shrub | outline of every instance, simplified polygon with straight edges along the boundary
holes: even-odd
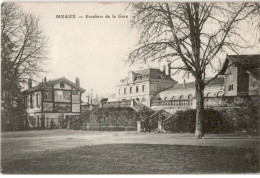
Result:
[[[196,110],[192,109],[188,109],[190,110],[181,111],[177,111],[175,115],[168,124],[169,124],[167,127],[173,132],[188,132],[193,133],[195,132],[196,118]],[[223,125],[221,113],[219,111],[211,109],[205,109],[205,113],[204,128],[204,132],[207,133],[217,133],[221,131],[222,131]]]

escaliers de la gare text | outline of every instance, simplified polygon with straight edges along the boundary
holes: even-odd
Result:
[[[116,15],[112,14],[113,15],[88,15],[88,14],[84,16],[78,16],[74,14],[68,14],[70,15],[66,14],[67,15],[61,14],[63,15],[56,15],[56,19],[69,19],[84,18],[92,19],[105,18],[129,18],[127,17],[129,16],[120,14]]]

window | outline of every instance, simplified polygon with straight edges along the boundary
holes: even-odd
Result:
[[[144,93],[145,89],[145,85],[142,86],[142,90]]]
[[[60,88],[64,88],[65,86],[64,82],[61,82],[60,84]]]
[[[213,94],[210,92],[209,91],[206,95],[206,97],[213,97]]]
[[[136,92],[137,94],[139,89],[137,85],[136,87]]]
[[[172,100],[175,100],[177,98],[174,96],[173,95]]]
[[[79,95],[77,90],[73,90],[72,93],[72,95]]]
[[[165,97],[164,100],[167,100],[167,97]]]
[[[179,100],[183,100],[184,98],[184,96],[182,94],[179,98]]]
[[[188,100],[192,100],[193,98],[192,94],[191,93],[188,97]]]
[[[233,91],[233,84],[229,84],[228,87],[228,91]]]
[[[124,94],[126,94],[126,88],[124,88]]]
[[[43,96],[44,101],[52,101],[52,91],[44,91]]]
[[[132,92],[132,87],[130,87],[130,95]]]
[[[33,108],[33,94],[31,94],[29,95],[30,99],[30,108]]]
[[[36,95],[36,106],[39,107],[40,107],[40,94],[38,92]]]
[[[24,104],[25,108],[29,107],[27,106],[27,102],[28,98],[27,97],[29,96],[25,95],[24,98]]]
[[[120,94],[120,88],[119,90],[119,96]]]
[[[158,91],[161,91],[161,87],[162,86],[158,85]]]
[[[252,87],[256,87],[258,84],[257,80],[254,80],[252,84]]]
[[[224,96],[224,92],[223,91],[219,91],[217,94],[217,98],[218,97]]]

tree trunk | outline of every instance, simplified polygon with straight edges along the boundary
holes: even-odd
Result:
[[[204,83],[202,79],[197,79],[196,82],[196,121],[195,138],[198,139],[202,139],[200,138],[204,137],[203,129],[204,113]]]

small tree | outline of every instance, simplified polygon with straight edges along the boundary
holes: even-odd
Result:
[[[175,74],[184,70],[184,76],[191,74],[195,77],[196,105],[196,129],[195,134],[196,138],[202,138],[203,134],[202,126],[204,118],[204,88],[210,81],[216,79],[220,72],[216,73],[215,77],[210,80],[205,80],[208,75],[209,69],[217,71],[216,64],[219,66],[219,57],[228,49],[236,52],[238,48],[246,47],[250,46],[240,33],[240,29],[239,22],[243,22],[247,20],[253,21],[253,15],[259,8],[259,3],[210,3],[186,2],[182,3],[134,3],[130,4],[133,15],[132,21],[132,25],[140,30],[140,34],[139,46],[129,54],[129,61],[133,63],[140,59],[146,62],[167,60],[174,64]],[[260,16],[254,16],[259,19]]]

